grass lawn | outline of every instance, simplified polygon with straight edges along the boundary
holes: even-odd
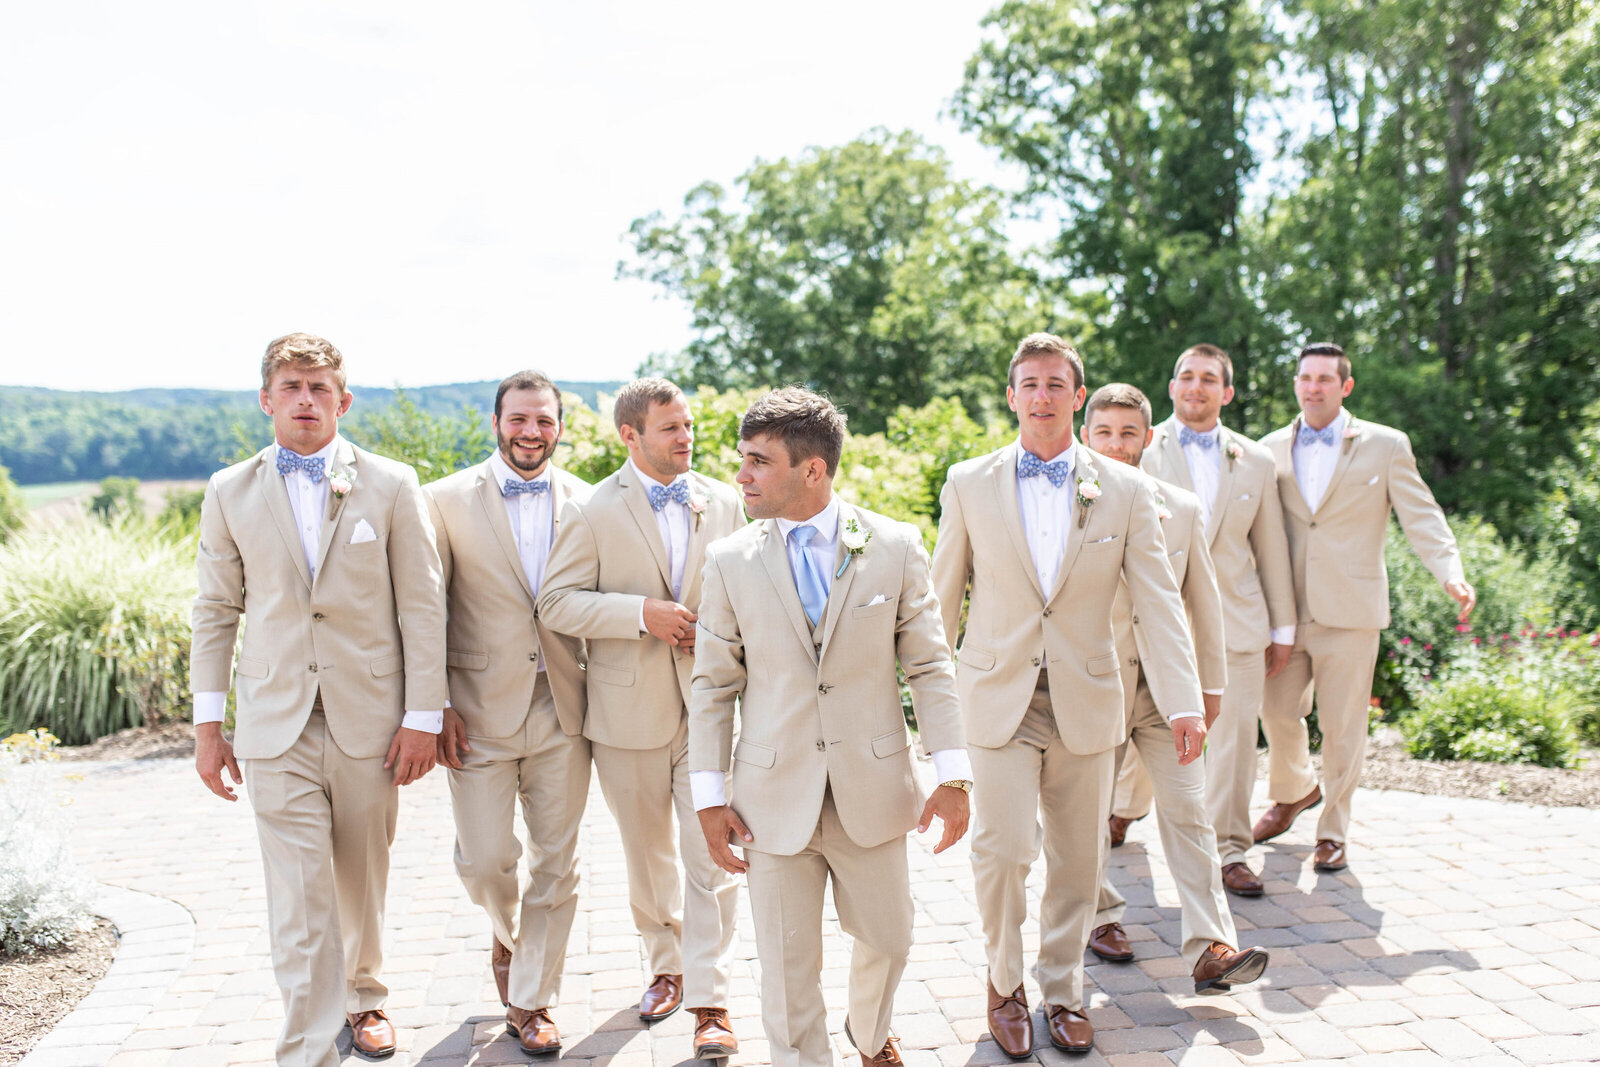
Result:
[[[58,500],[97,490],[99,483],[91,481],[70,482],[23,485],[18,487],[25,506],[31,511]]]

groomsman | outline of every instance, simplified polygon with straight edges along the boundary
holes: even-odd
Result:
[[[1392,508],[1415,552],[1460,607],[1459,619],[1464,623],[1475,603],[1475,591],[1465,578],[1455,538],[1433,496],[1419,475],[1408,437],[1401,431],[1353,417],[1342,405],[1355,386],[1350,361],[1338,344],[1314,343],[1300,350],[1294,389],[1302,414],[1261,441],[1274,456],[1292,564],[1299,624],[1294,649],[1284,670],[1267,682],[1262,719],[1270,751],[1269,809],[1254,826],[1254,840],[1261,843],[1285,832],[1300,812],[1324,801],[1313,859],[1317,871],[1344,870],[1351,803],[1365,757],[1371,688],[1380,632],[1390,621],[1384,548],[1388,517]],[[1311,768],[1306,723],[1314,700],[1322,733],[1322,786]]]
[[[400,786],[431,770],[446,697],[443,584],[424,496],[412,468],[355,447],[338,435],[337,425],[352,403],[340,352],[325,339],[297,332],[272,341],[262,359],[261,409],[273,419],[274,444],[211,477],[203,502],[191,655],[197,770],[207,787],[228,801],[237,799],[222,773],[248,789],[262,848],[273,963],[284,1001],[285,1021],[276,1052],[279,1065],[334,1067],[340,1060],[334,1042],[348,1022],[355,1051],[379,1059],[395,1051],[394,1029],[383,1010],[388,991],[381,981],[383,910]],[[236,731],[232,744],[221,732],[231,675],[237,675]],[[235,669],[234,652],[241,616],[248,618]]]
[[[699,1058],[727,1057],[739,1048],[727,1011],[738,885],[712,861],[704,846],[690,792],[687,708],[706,546],[744,525],[733,489],[691,470],[694,418],[679,387],[660,378],[644,378],[625,385],[615,398],[614,419],[630,459],[595,487],[588,501],[565,508],[537,605],[545,627],[587,640],[587,715],[584,728],[604,796],[621,833],[634,921],[645,944],[653,977],[640,999],[639,1016],[652,1022],[669,1016],[686,1002],[697,1017],[693,1048]],[[679,845],[674,848],[674,812]]]
[[[1113,613],[1128,711],[1128,739],[1119,749],[1119,757],[1137,755],[1152,780],[1163,848],[1179,892],[1183,956],[1192,973],[1197,994],[1215,994],[1260,977],[1269,959],[1260,948],[1236,951],[1237,936],[1225,896],[1214,834],[1205,807],[1205,771],[1198,751],[1182,749],[1182,741],[1159,710],[1144,680],[1143,665],[1166,651],[1150,645],[1125,591],[1119,591]],[[1156,482],[1158,511],[1166,550],[1187,610],[1201,682],[1208,738],[1216,721],[1227,679],[1223,632],[1223,611],[1211,558],[1205,542],[1199,500],[1192,493],[1168,483]],[[1114,382],[1098,389],[1089,399],[1081,439],[1099,454],[1136,468],[1152,436],[1150,401],[1132,385]],[[1131,961],[1134,954],[1121,925],[1127,902],[1109,879],[1108,866],[1102,854],[1099,909],[1088,947],[1104,960]]]
[[[588,499],[590,485],[550,464],[564,427],[561,392],[548,377],[530,369],[505,378],[497,388],[491,424],[498,447],[486,460],[426,487],[448,598],[447,654],[449,694],[437,756],[449,769],[456,834],[455,865],[469,896],[488,913],[494,933],[490,962],[509,1027],[527,1054],[559,1052],[561,1037],[549,1011],[557,1001],[570,931],[577,907],[576,845],[590,780],[590,743],[582,735],[585,705],[581,641],[550,631],[534,613],[559,515],[567,504]],[[520,803],[530,847],[528,883],[519,889],[518,862],[521,852],[513,823]]]
[[[1040,946],[1037,972],[1050,1039],[1057,1047],[1082,1052],[1093,1046],[1093,1030],[1084,1012],[1082,962],[1096,908],[1099,872],[1117,748],[1127,738],[1124,694],[1112,620],[1113,602],[1124,581],[1151,645],[1173,651],[1144,666],[1155,701],[1169,716],[1178,751],[1200,752],[1206,727],[1198,714],[1202,698],[1183,605],[1161,539],[1156,494],[1149,478],[1074,444],[1073,414],[1085,400],[1081,357],[1068,343],[1048,333],[1025,337],[1011,359],[1006,396],[1021,426],[1017,443],[952,467],[941,496],[942,516],[932,570],[947,633],[954,634],[968,588],[972,598],[956,671],[977,790],[972,863],[988,958],[988,1015],[992,1035],[1007,1055],[1029,1056],[1033,1030],[1023,986],[1022,925],[1026,916],[1025,878],[1043,842],[1047,865],[1040,909]]]
[[[831,492],[845,437],[845,418],[828,400],[800,388],[786,388],[757,399],[742,419],[739,481],[752,525],[708,550],[691,703],[690,745],[695,799],[709,852],[723,870],[747,874],[762,976],[763,1019],[775,1067],[830,1067],[832,1062],[821,982],[824,885],[831,878],[840,925],[854,939],[845,1029],[866,1067],[902,1063],[890,1026],[894,996],[910,950],[913,922],[905,834],[942,819],[941,852],[965,834],[971,783],[950,657],[920,535],[913,527],[842,502]],[[897,661],[912,692],[917,721],[940,783],[924,803],[895,676]],[[733,839],[744,848],[742,860],[729,847]]]
[[[1295,641],[1294,589],[1274,459],[1267,449],[1221,424],[1220,412],[1234,397],[1232,359],[1218,347],[1202,343],[1185,350],[1177,359],[1168,389],[1174,415],[1155,429],[1152,444],[1143,454],[1142,468],[1157,478],[1194,492],[1199,498],[1205,540],[1214,563],[1223,606],[1227,654],[1227,683],[1218,720],[1209,731],[1205,762],[1208,806],[1228,891],[1244,897],[1260,897],[1264,887],[1245,859],[1253,842],[1248,808],[1256,777],[1256,747],[1264,681],[1284,669]],[[1122,800],[1125,783],[1137,794],[1136,772],[1124,767],[1112,816],[1113,841],[1118,840],[1118,823],[1148,810],[1148,802]]]

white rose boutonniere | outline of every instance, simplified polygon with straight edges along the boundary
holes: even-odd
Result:
[[[1343,451],[1348,452],[1351,446],[1352,441],[1358,436],[1358,430],[1352,426],[1347,426],[1343,433]]]
[[[847,555],[835,574],[835,578],[841,578],[855,557],[862,554],[873,535],[871,531],[864,530],[854,517],[845,520],[842,526],[840,536],[843,544],[847,551]]]
[[[354,471],[337,471],[329,474],[328,478],[330,491],[335,498],[341,499],[353,490],[355,479]]]
[[[1078,520],[1077,525],[1081,528],[1085,525],[1089,508],[1092,504],[1101,494],[1101,487],[1098,479],[1091,475],[1078,481],[1076,491],[1076,501],[1079,506]]]
[[[699,495],[691,495],[687,505],[690,512],[694,515],[695,526],[696,530],[701,526],[707,506],[707,498]]]
[[[1158,519],[1164,521],[1172,517],[1172,513],[1165,500],[1164,496],[1157,494],[1156,499]]]
[[[1231,473],[1236,463],[1243,455],[1243,448],[1237,441],[1230,441],[1227,445],[1225,452],[1229,461],[1229,467]]]

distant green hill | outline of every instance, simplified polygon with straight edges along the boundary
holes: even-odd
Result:
[[[19,485],[98,479],[113,475],[150,479],[184,479],[208,477],[247,444],[263,445],[270,439],[268,422],[258,409],[256,391],[149,388],[116,392],[71,391],[0,385],[0,461]],[[486,415],[492,408],[497,379],[404,389],[407,398],[428,414],[451,415],[473,407]],[[355,387],[355,414],[380,410],[394,402],[395,389]],[[597,408],[599,393],[615,393],[622,381],[558,383],[564,392],[579,395],[588,406]]]

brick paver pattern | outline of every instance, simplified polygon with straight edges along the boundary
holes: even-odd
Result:
[[[1089,963],[1090,1017],[1096,1029],[1096,1051],[1071,1058],[1048,1045],[1031,976],[1038,1063],[1079,1067],[1295,1063],[1536,1064],[1600,1062],[1600,812],[1363,791],[1356,801],[1349,870],[1333,876],[1310,869],[1314,811],[1281,839],[1251,852],[1268,892],[1256,901],[1230,897],[1242,943],[1269,948],[1273,960],[1263,981],[1223,997],[1198,997],[1178,955],[1179,913],[1151,818],[1139,823],[1112,856],[1113,875],[1131,901],[1126,924],[1138,958],[1131,964]],[[664,1067],[690,1060],[692,1018],[686,1010],[649,1028],[636,1016],[637,999],[647,977],[626,900],[626,878],[614,822],[595,791],[581,839],[581,901],[556,1018],[565,1043],[561,1059],[528,1060],[506,1033],[489,969],[490,926],[467,898],[452,866],[453,830],[444,770],[403,791],[386,918],[388,1009],[399,1033],[395,1067],[595,1061],[595,1067]],[[283,1012],[269,962],[261,863],[248,801],[228,805],[206,793],[187,760],[76,764],[77,857],[103,882],[176,900],[195,916],[194,943],[142,949],[153,971],[192,951],[181,972],[105,1063],[123,1067],[270,1063]],[[935,858],[932,833],[911,840],[912,889],[917,907],[915,946],[897,998],[895,1025],[908,1067],[949,1067],[1008,1063],[986,1032],[983,940],[973,900],[967,842]],[[730,1013],[743,1045],[732,1066],[769,1062],[759,1016],[758,972],[747,903],[743,903]],[[840,1064],[859,1062],[842,1034],[848,947],[830,912],[824,982]],[[69,1067],[70,1049],[36,1052],[37,1067]],[[1038,935],[1032,922],[1026,932],[1030,964]],[[1040,869],[1029,884],[1035,916]]]

